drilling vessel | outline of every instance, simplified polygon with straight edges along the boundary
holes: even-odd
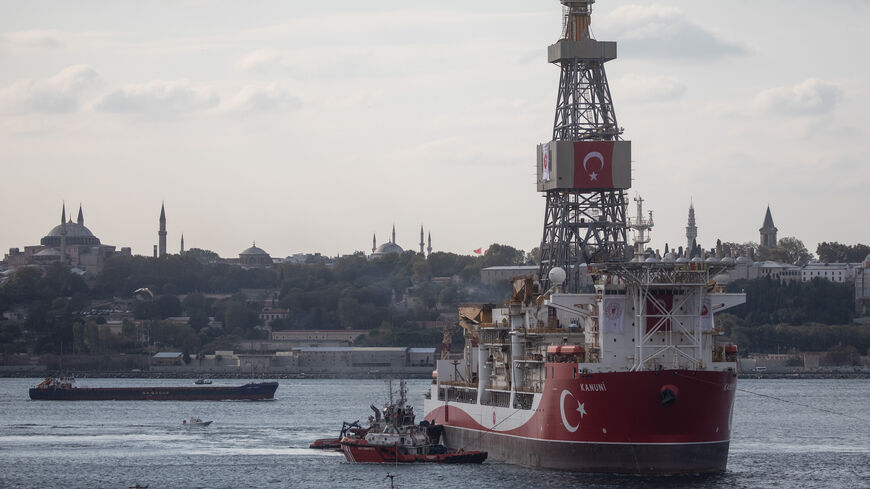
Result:
[[[424,402],[425,420],[443,426],[443,443],[453,449],[488,451],[489,458],[528,466],[575,471],[642,474],[680,474],[724,471],[727,463],[737,377],[737,346],[728,342],[715,323],[714,314],[745,302],[744,294],[726,293],[716,278],[734,265],[733,259],[667,254],[659,257],[644,248],[653,225],[652,216],[644,217],[641,198],[637,198],[637,216],[627,219],[626,191],[631,187],[631,142],[622,139],[623,129],[617,124],[603,63],[616,58],[616,43],[593,40],[590,34],[592,0],[563,0],[563,37],[548,48],[548,59],[561,70],[552,140],[537,147],[537,188],[547,198],[538,275],[514,277],[511,297],[502,304],[468,304],[459,307],[459,322],[466,342],[461,357],[451,358],[443,352]],[[634,248],[627,244],[627,234],[636,233]]]

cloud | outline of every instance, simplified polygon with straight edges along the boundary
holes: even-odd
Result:
[[[619,97],[623,100],[644,102],[667,101],[678,99],[683,96],[686,90],[686,86],[675,77],[663,76],[645,76],[633,74],[627,74],[614,81],[614,88],[619,91]]]
[[[843,94],[843,90],[838,84],[814,78],[810,78],[792,87],[778,87],[766,90],[760,93],[754,98],[755,107],[770,113],[787,116],[819,115],[829,113],[834,110]]]
[[[681,58],[695,60],[712,60],[729,56],[737,56],[747,54],[749,50],[741,44],[724,39],[716,31],[690,21],[679,8],[656,5],[626,5],[616,9],[606,17],[603,23],[609,34],[619,40],[621,51],[629,55],[659,57]]]
[[[249,112],[261,112],[281,110],[294,110],[299,109],[302,105],[300,98],[294,95],[287,89],[275,83],[264,86],[249,85],[242,88],[237,96],[227,102],[226,109],[230,111]]]
[[[247,54],[236,64],[241,70],[248,71],[263,72],[278,67],[282,67],[286,65],[286,55],[280,51],[266,48],[268,49],[260,49]]]
[[[156,80],[144,84],[130,85],[116,90],[103,97],[97,104],[97,109],[108,112],[175,115],[209,109],[219,105],[220,99],[216,92],[209,87],[196,85],[187,80],[171,81]]]
[[[24,48],[53,49],[63,47],[65,44],[62,32],[54,30],[26,30],[22,31],[8,32],[0,34],[0,46],[7,47]]]
[[[15,113],[67,113],[76,111],[82,104],[87,95],[102,84],[102,80],[99,74],[91,67],[84,65],[74,65],[64,69],[52,77],[42,80],[21,80],[4,89],[0,89],[0,110]]]

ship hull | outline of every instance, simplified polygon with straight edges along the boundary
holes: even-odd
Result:
[[[444,431],[448,446],[464,446],[467,450],[486,451],[491,459],[531,467],[580,472],[661,475],[720,472],[726,469],[729,441],[692,444],[607,444],[590,442],[582,443],[569,443],[530,439],[493,434],[485,434],[486,441],[481,441],[480,431],[466,430],[447,426]]]
[[[444,426],[444,444],[455,449],[487,451],[492,459],[534,467],[587,472],[653,474],[705,473],[724,471],[727,464],[736,376],[732,371],[691,371],[687,370],[577,374],[576,364],[547,364],[549,378],[529,409],[520,410],[474,403],[446,402],[429,399],[425,401],[425,419]]]
[[[101,401],[112,400],[116,401],[139,400],[201,401],[206,400],[272,400],[278,387],[278,382],[263,382],[261,383],[251,383],[240,386],[194,387],[130,387],[108,388],[30,388],[29,393],[31,400],[88,401]]]
[[[433,454],[407,454],[399,453],[396,446],[378,446],[372,445],[361,439],[345,439],[340,442],[341,449],[348,461],[354,463],[426,463],[449,464],[479,464],[484,462],[488,456],[486,452],[474,451],[469,451]]]

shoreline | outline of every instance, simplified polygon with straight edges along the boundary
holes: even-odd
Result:
[[[255,381],[266,379],[431,379],[430,375],[415,373],[390,372],[364,373],[357,375],[326,373],[259,372],[252,377],[250,373],[235,372],[209,372],[205,373],[157,371],[96,371],[92,370],[80,371],[26,370],[4,371],[0,370],[0,378],[38,378],[68,376],[82,379],[91,378],[124,378],[147,379],[196,379],[200,378],[219,379],[251,379]],[[861,379],[870,379],[870,372],[788,372],[738,373],[738,379]]]

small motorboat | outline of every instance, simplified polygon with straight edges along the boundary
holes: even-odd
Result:
[[[182,424],[187,427],[206,427],[210,425],[213,421],[212,420],[204,421],[198,417],[192,416],[187,420],[183,420]]]
[[[194,383],[198,385],[207,385],[212,384],[212,380],[203,378],[198,378]]]

